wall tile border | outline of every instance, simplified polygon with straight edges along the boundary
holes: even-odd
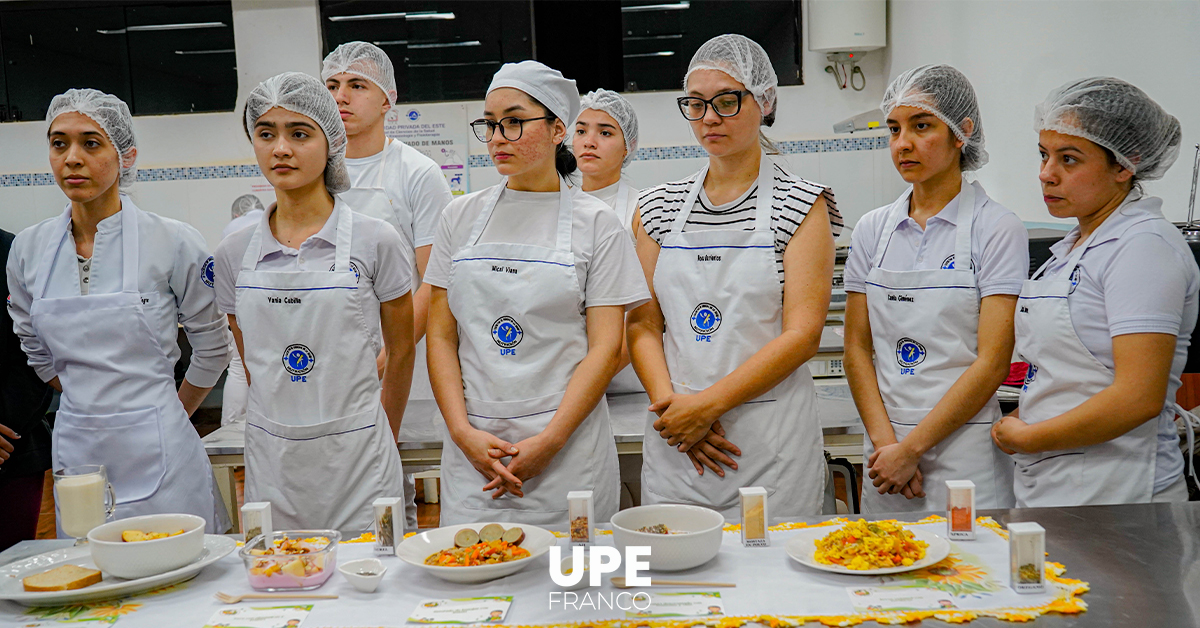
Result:
[[[238,164],[234,165],[199,166],[138,169],[137,180],[143,182],[243,178],[253,178],[262,176],[257,164]],[[843,152],[885,149],[888,145],[888,139],[885,135],[814,140],[780,141],[776,143],[784,154]],[[666,147],[643,147],[638,150],[634,160],[647,161],[701,158],[707,156],[699,146],[670,146]],[[21,173],[17,174],[0,174],[0,188],[43,186],[56,185],[51,173]],[[493,167],[493,163],[488,155],[470,155],[468,162],[471,168]]]

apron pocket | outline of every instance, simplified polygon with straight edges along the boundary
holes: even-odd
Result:
[[[80,415],[61,408],[58,412],[53,436],[56,468],[93,464],[104,464],[119,505],[148,499],[157,492],[166,474],[165,453],[163,443],[162,424],[157,406],[145,409],[108,415]]]

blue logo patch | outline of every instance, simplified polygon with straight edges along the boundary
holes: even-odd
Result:
[[[349,263],[350,269],[354,274],[356,278],[356,283],[360,282],[361,275],[358,267],[352,259]],[[331,265],[329,271],[332,272],[336,269],[336,263]]]
[[[1080,272],[1081,270],[1079,266],[1076,266],[1070,275],[1070,279],[1071,287],[1068,293],[1072,295],[1078,286],[1080,279]]]
[[[1029,364],[1028,367],[1027,372],[1022,389],[1023,392],[1028,390],[1029,385],[1033,382],[1036,376],[1038,369],[1037,365]]]
[[[201,278],[204,284],[211,288],[215,285],[214,257],[210,256],[205,262],[202,267],[201,274]]]
[[[407,112],[406,116],[409,120],[414,122],[418,120],[420,116],[419,111],[415,109],[411,109]]]
[[[922,363],[926,356],[926,350],[924,346],[918,342],[910,338],[905,337],[900,339],[897,344],[897,360],[901,367],[910,368]]]
[[[955,263],[954,265],[956,254],[952,254],[943,261],[941,265],[941,269],[952,270],[955,268]],[[974,263],[972,258],[970,265],[971,270],[974,271],[975,269]]]
[[[292,344],[285,349],[283,356],[283,364],[288,373],[294,376],[302,376],[311,372],[315,364],[315,356],[311,350],[306,346],[302,344]]]
[[[523,340],[523,331],[520,325],[511,316],[503,316],[496,320],[492,327],[491,332],[493,339],[497,345],[504,349],[510,349],[518,345]]]
[[[722,315],[719,309],[711,303],[703,302],[696,306],[690,317],[690,325],[697,334],[708,335],[714,333],[720,326],[722,322]]]

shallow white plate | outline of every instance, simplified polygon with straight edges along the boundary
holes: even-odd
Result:
[[[531,553],[530,557],[509,562],[466,567],[434,566],[423,563],[428,556],[442,550],[454,547],[454,536],[460,529],[469,528],[478,531],[488,523],[451,525],[426,531],[404,540],[397,548],[397,556],[406,562],[422,569],[434,576],[454,583],[469,584],[481,583],[510,575],[527,567],[552,546],[558,544],[558,539],[550,532],[536,526],[521,524],[499,523],[507,529],[515,526],[522,528],[526,535],[520,546]]]
[[[909,566],[902,566],[864,570],[851,570],[843,566],[818,563],[814,557],[816,547],[814,543],[836,529],[830,526],[800,529],[786,544],[787,554],[794,560],[811,568],[834,573],[870,576],[900,573],[924,568],[935,564],[946,558],[950,551],[950,545],[947,540],[930,531],[920,528],[910,528],[917,540],[925,541],[928,545],[924,558]]]
[[[205,567],[230,554],[236,547],[236,541],[228,537],[216,535],[206,535],[204,539],[204,550],[198,558],[183,567],[153,576],[131,580],[121,579],[105,573],[101,582],[91,586],[76,590],[45,592],[28,592],[23,589],[22,578],[65,564],[72,564],[91,569],[96,569],[88,546],[62,548],[11,563],[0,568],[0,599],[6,599],[27,606],[55,606],[103,600],[127,596],[182,582],[193,578]]]

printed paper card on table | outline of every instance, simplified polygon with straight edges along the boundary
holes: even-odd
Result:
[[[407,623],[423,624],[456,625],[486,623],[502,623],[512,602],[512,596],[492,596],[487,597],[463,598],[421,601],[408,619]]]
[[[958,608],[954,601],[954,597],[941,590],[922,588],[855,587],[854,587],[847,587],[847,592],[856,613],[866,613],[954,609]]]
[[[291,605],[285,606],[227,608],[217,611],[203,628],[299,628],[313,607],[312,605]]]
[[[723,605],[719,592],[648,593],[649,599],[648,607],[641,593],[633,608],[626,611],[626,618],[644,619],[649,618],[715,617],[724,615]]]

